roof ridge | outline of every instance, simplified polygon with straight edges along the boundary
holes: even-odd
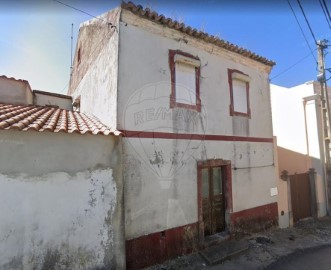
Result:
[[[1,107],[6,106],[11,106],[28,107],[32,107],[45,108],[49,109],[53,108],[54,109],[58,109],[62,110],[69,111],[69,112],[73,110],[62,108],[61,108],[57,105],[51,105],[47,104],[45,105],[29,104],[21,104],[5,103],[0,101],[0,109],[1,111]]]
[[[164,25],[168,27],[184,33],[189,35],[195,38],[201,39],[206,42],[211,43],[220,47],[241,55],[264,64],[270,66],[274,66],[276,63],[247,49],[241,47],[230,42],[214,36],[202,31],[196,29],[179,22],[149,9],[150,8],[144,8],[140,5],[135,5],[132,1],[127,2],[123,1],[120,7],[131,12],[139,16],[160,24]]]

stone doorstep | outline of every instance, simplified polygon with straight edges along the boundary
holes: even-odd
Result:
[[[203,250],[213,246],[218,245],[225,241],[227,241],[229,240],[231,236],[227,231],[224,231],[219,233],[205,237],[203,243],[200,247],[200,249],[204,249]]]
[[[249,244],[247,240],[229,240],[222,242],[222,243],[205,249],[201,251],[199,251],[199,253],[206,261],[209,265],[215,265],[221,263],[226,260],[230,259],[238,255],[239,255],[249,249]]]

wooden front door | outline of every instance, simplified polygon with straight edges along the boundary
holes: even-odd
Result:
[[[301,219],[312,216],[311,209],[311,192],[310,187],[309,174],[307,173],[300,173],[302,174],[298,174],[290,175],[291,202],[292,204],[293,221],[296,222]]]
[[[202,210],[204,226],[204,235],[206,236],[214,234],[225,230],[225,216],[224,181],[225,174],[221,165],[216,167],[209,167],[201,169],[202,184]]]

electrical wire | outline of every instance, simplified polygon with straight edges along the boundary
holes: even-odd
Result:
[[[268,167],[273,167],[275,166],[274,163],[273,164],[265,165],[256,166],[244,167],[235,167],[234,165],[233,169],[235,170],[246,169],[263,168]]]
[[[92,61],[94,61],[95,57],[92,57],[100,48],[104,43],[104,42],[112,36],[113,32],[110,27],[106,33],[102,33],[103,36],[98,43],[94,44],[95,46],[96,47],[92,50],[90,52],[86,57],[88,60],[89,61],[85,64],[88,66],[90,66]],[[71,80],[73,68],[73,64],[75,63],[72,63],[69,82],[64,86],[61,92],[63,92],[64,89],[69,86]],[[102,29],[100,28],[96,30],[98,31],[99,34]],[[73,60],[74,62],[74,59]]]
[[[323,4],[325,8],[327,14],[330,22],[331,22],[331,18],[329,10],[325,1],[326,0],[323,0]]]
[[[300,0],[297,0],[299,6],[303,15],[308,26],[312,36],[314,40],[316,45],[317,45],[317,41],[311,27],[306,15],[300,2]]]
[[[54,1],[68,7],[80,12],[86,15],[90,16],[94,18],[102,21],[108,23],[106,24],[111,25],[111,27],[116,29],[116,25],[115,27],[112,23],[105,20],[99,17],[93,15],[82,10],[68,4],[62,2],[58,0],[52,0]]]
[[[69,83],[68,81],[65,86],[62,88],[61,92],[62,94],[65,89],[66,88],[69,86],[70,81],[69,79]],[[67,93],[66,92],[66,94],[67,94]]]
[[[319,0],[320,5],[322,9],[326,20],[330,29],[331,29],[331,26],[329,16],[328,18],[327,12],[321,0]]]
[[[106,23],[107,23],[108,26],[110,26],[110,30],[113,28],[114,28],[117,33],[117,27],[110,22],[107,21],[99,17],[97,17],[80,9],[77,8],[62,2],[58,0],[52,0],[54,1],[68,7],[83,13],[94,18]],[[96,44],[95,48],[91,51],[87,57],[89,60],[90,62],[91,60],[91,56],[96,52],[106,39],[111,37],[112,33],[112,31],[107,31],[109,32],[105,34],[103,32],[103,37],[100,41],[100,42]],[[71,72],[69,81],[64,87],[62,90],[62,91],[70,84],[72,72],[73,66],[72,68],[73,62],[71,65]],[[103,29],[99,28],[98,31],[99,32]],[[107,35],[108,34],[110,35]]]
[[[97,17],[91,14],[77,8],[62,2],[58,0],[52,0],[54,1],[68,7],[83,13],[87,15],[102,21],[107,23],[109,27],[110,26],[111,26],[109,30],[111,30],[113,27],[118,33],[117,28],[117,27],[110,22],[107,21],[99,17]],[[98,49],[100,45],[101,46],[104,41],[112,35],[112,33],[111,31],[107,31],[109,32],[105,34],[103,32],[102,35],[103,37],[97,45],[96,43],[95,49],[89,53],[90,54],[86,57],[89,59]],[[99,34],[102,29],[103,28],[101,28],[97,28]],[[109,36],[107,35],[108,33],[109,35]]]
[[[304,32],[296,15],[293,9],[291,4],[290,4],[289,0],[287,0],[287,4],[288,3],[293,14],[299,27],[304,38],[308,47],[309,47],[311,53],[316,62],[317,62],[317,60],[310,45],[309,44],[308,40]]]
[[[270,81],[280,76],[288,71],[300,63],[304,60],[308,58],[311,54],[310,52],[309,54],[300,59],[296,62],[287,68],[276,75],[274,77],[270,78]],[[317,50],[316,48],[315,51]]]

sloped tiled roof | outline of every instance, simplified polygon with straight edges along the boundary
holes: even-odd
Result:
[[[123,2],[121,6],[123,9],[128,10],[137,15],[143,17],[156,23],[161,24],[170,28],[174,29],[191,36],[205,41],[206,42],[211,43],[220,47],[254,60],[262,63],[269,66],[274,66],[275,62],[271,61],[248,50],[240,47],[229,42],[204,32],[198,30],[189,26],[187,26],[183,23],[180,23],[164,16],[165,15],[160,15],[156,12],[152,11],[148,8],[144,8],[140,5],[136,5],[131,2]]]
[[[84,134],[118,135],[121,133],[114,129],[109,128],[103,124],[97,119],[82,113],[70,111],[53,107],[29,105],[20,105],[4,104],[0,103],[0,130],[12,130],[14,129],[24,131],[32,130],[40,132],[46,131],[55,132],[73,133]]]
[[[28,81],[27,80],[17,79],[13,77],[8,77],[4,75],[1,75],[0,78],[6,79],[10,80],[17,81],[25,83],[29,84],[28,83]]]

